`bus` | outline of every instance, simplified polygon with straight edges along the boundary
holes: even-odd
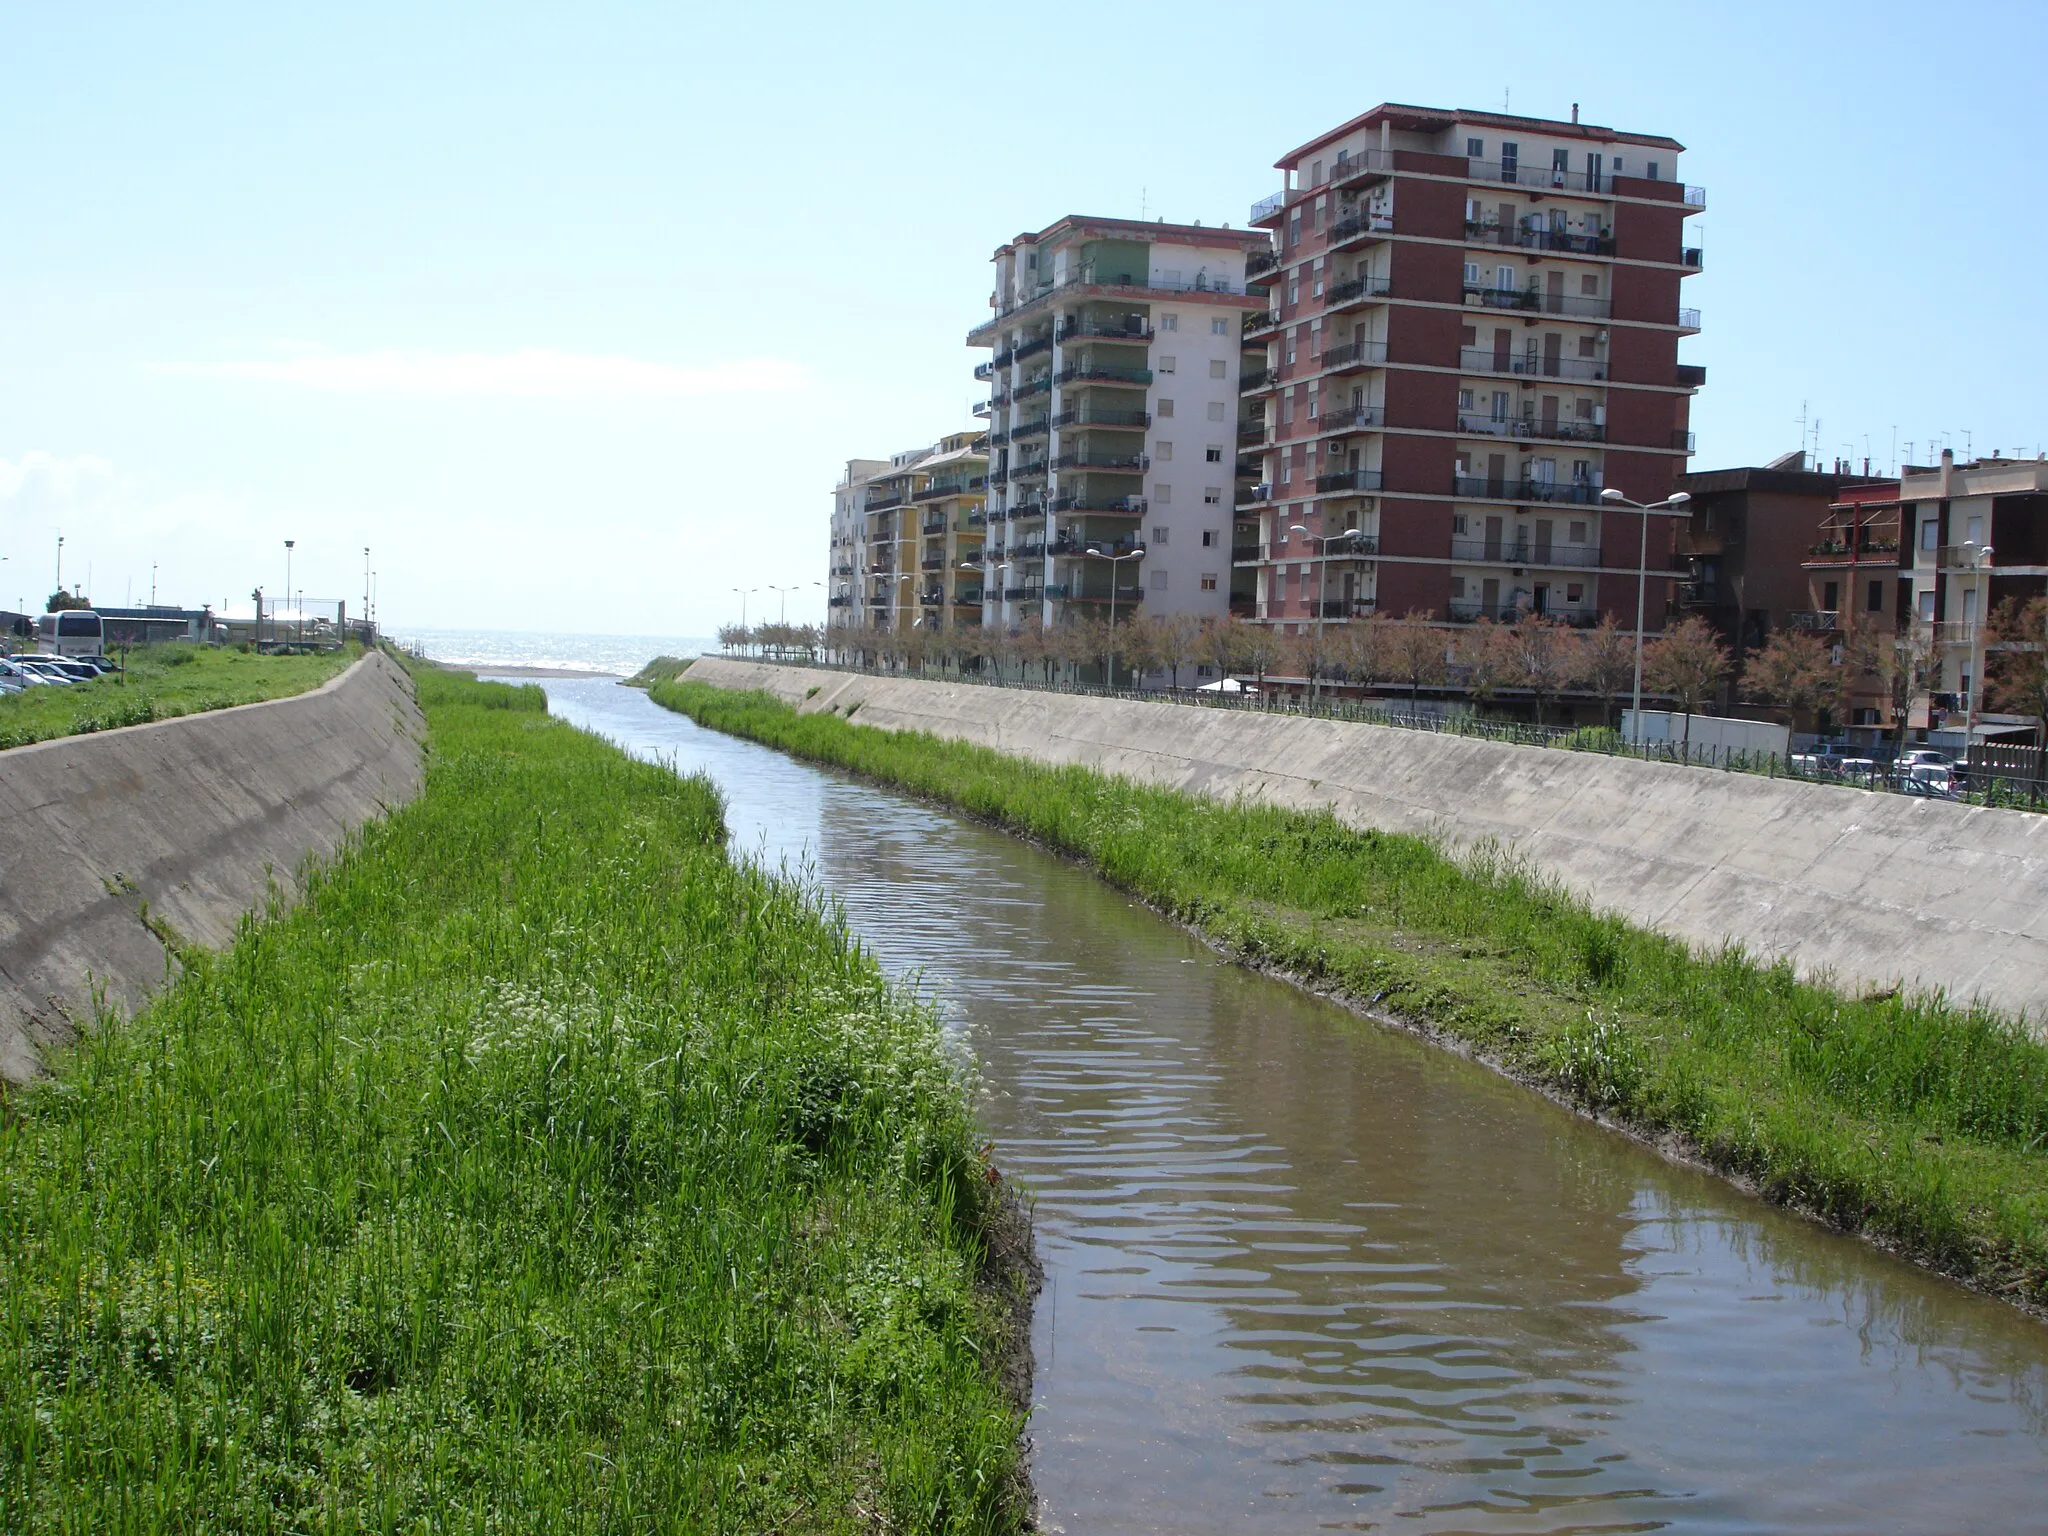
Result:
[[[37,619],[37,648],[40,653],[62,656],[97,656],[103,654],[104,631],[101,618],[95,611],[74,609],[39,615]]]

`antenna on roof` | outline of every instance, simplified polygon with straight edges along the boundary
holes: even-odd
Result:
[[[1503,106],[1503,114],[1507,113],[1510,109],[1511,93],[1511,87],[1504,87]]]
[[[1148,188],[1141,185],[1141,201],[1140,220],[1142,221],[1147,215],[1147,196]]]

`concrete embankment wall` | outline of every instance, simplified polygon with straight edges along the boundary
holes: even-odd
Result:
[[[95,983],[110,1002],[131,1009],[166,978],[167,948],[144,920],[187,942],[218,948],[272,884],[292,895],[305,860],[333,853],[354,827],[417,794],[422,778],[425,730],[407,676],[389,657],[373,652],[316,691],[289,698],[0,751],[0,1075],[19,1082],[38,1072],[42,1047],[69,1037],[75,1020],[90,1017]]]
[[[1435,835],[1461,847],[1492,839],[1599,907],[1707,949],[1734,940],[1758,957],[1789,957],[1802,973],[1858,988],[1904,983],[2026,1014],[2038,1030],[2048,1018],[2048,816],[1383,727],[1165,703],[1117,700],[702,658],[685,675],[724,688],[768,690],[806,712],[859,707],[858,723],[975,742],[1048,763],[1073,763],[1209,796],[1245,795],[1294,807],[1328,807],[1353,826]]]

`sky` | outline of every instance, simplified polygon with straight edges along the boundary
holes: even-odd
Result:
[[[1384,100],[1513,110],[1671,135],[1688,146],[1679,173],[1710,196],[1691,228],[1707,262],[1683,300],[1705,314],[1680,356],[1709,370],[1695,405],[1696,469],[1758,463],[1799,446],[1803,414],[1823,459],[2048,447],[2041,304],[2011,298],[1992,250],[2043,247],[2035,73],[2048,41],[2048,5],[1859,3],[1415,7],[1370,1],[1031,8],[965,5],[90,4],[0,4],[0,606],[42,602],[62,569],[98,602],[246,603],[253,587],[296,590],[361,606],[366,547],[386,625],[699,635],[747,613],[821,619],[831,490],[849,458],[883,456],[967,425],[977,392],[964,333],[987,314],[992,249],[1070,212],[1235,224],[1278,183],[1281,153]]]

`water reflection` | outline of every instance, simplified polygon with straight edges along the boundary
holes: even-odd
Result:
[[[1337,1528],[1504,1532],[2020,1528],[2039,1523],[2039,1480],[2048,1467],[2048,1329],[1660,1161],[1463,1062],[1238,969],[1075,869],[952,817],[697,729],[628,689],[578,682],[548,686],[558,713],[721,783],[738,844],[771,862],[803,859],[889,969],[922,972],[979,1060],[997,1154],[1034,1193],[1049,1282],[1037,1316],[1036,1480],[1052,1526],[1079,1532]]]

